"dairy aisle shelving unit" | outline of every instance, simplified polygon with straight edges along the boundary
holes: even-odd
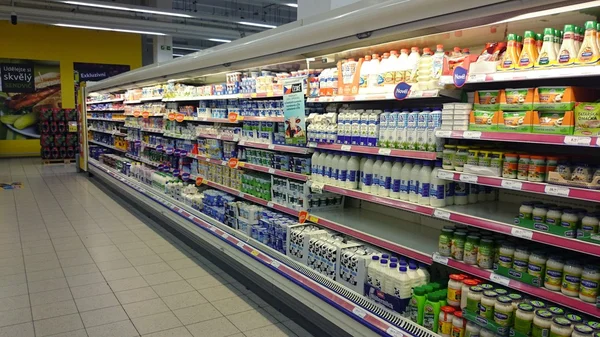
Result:
[[[320,180],[312,176],[265,165],[196,153],[192,150],[148,143],[144,140],[130,139],[127,144],[152,149],[166,160],[158,161],[94,141],[88,142],[123,152],[125,157],[172,177],[196,185],[200,190],[213,189],[333,232],[383,251],[430,265],[440,280],[448,268],[586,315],[594,320],[600,320],[600,309],[595,304],[503,275],[499,270],[483,268],[439,254],[438,249],[439,231],[447,225],[464,225],[528,245],[535,245],[560,254],[575,254],[595,263],[600,255],[600,242],[555,234],[539,228],[527,228],[515,223],[520,203],[527,200],[538,200],[576,207],[596,208],[600,195],[596,190],[441,169],[437,177],[449,181],[496,188],[499,197],[494,201],[439,207],[375,194]],[[126,90],[159,85],[172,78],[200,78],[207,84],[223,82],[226,72],[253,71],[257,67],[271,69],[301,69],[315,60],[358,58],[365,52],[390,50],[409,45],[430,46],[442,41],[447,46],[468,44],[472,51],[482,48],[477,44],[492,40],[505,40],[503,33],[588,20],[590,15],[575,11],[534,20],[516,20],[468,29],[466,18],[477,17],[486,22],[494,22],[538,8],[548,9],[568,4],[560,1],[536,1],[526,4],[514,1],[487,1],[461,4],[455,13],[430,12],[439,10],[435,0],[426,0],[418,4],[388,4],[411,18],[420,28],[392,27],[399,20],[380,8],[371,7],[335,21],[340,29],[317,37],[312,32],[319,24],[317,20],[306,22],[304,27],[284,29],[273,37],[258,36],[256,49],[235,43],[217,48],[211,53],[198,53],[166,65],[154,66],[110,79],[91,86],[87,91],[119,96],[115,99],[102,97],[102,103],[125,103],[125,117],[137,119],[162,118],[184,128],[190,125],[201,128],[192,136],[155,128],[133,127],[127,121],[119,130],[136,130],[142,134],[178,140],[185,146],[207,140],[232,143],[237,149],[266,151],[277,155],[308,157],[316,151],[362,156],[380,156],[389,160],[407,159],[433,162],[441,157],[441,153],[349,144],[309,142],[304,147],[269,143],[224,130],[253,122],[284,123],[283,116],[243,116],[236,111],[225,117],[185,116],[173,107],[202,105],[217,100],[233,104],[283,98],[276,92],[168,96],[167,92],[132,98],[123,96]],[[240,263],[256,266],[257,282],[261,287],[283,289],[298,301],[314,310],[302,313],[334,327],[337,331],[352,335],[435,336],[433,332],[421,327],[385,306],[377,297],[328,278],[285,254],[253,238],[251,233],[233,229],[221,221],[215,219],[120,170],[91,158],[89,171],[136,202],[142,202],[176,229],[203,242],[210,242],[228,255],[235,254]],[[342,207],[291,206],[231,185],[217,175],[183,171],[184,159],[233,172],[257,173],[273,179],[284,178],[305,186],[311,198],[342,198]],[[434,133],[438,140],[463,144],[505,144],[529,149],[531,144],[538,144],[546,152],[597,151],[598,137],[473,131],[438,130]],[[306,103],[346,104],[352,109],[438,106],[446,102],[457,102],[464,98],[448,76],[442,76],[439,89],[410,90],[402,102],[396,101],[393,93],[319,96],[314,98],[307,90]],[[576,84],[579,79],[600,77],[600,65],[567,68],[469,74],[463,88],[468,93],[479,89],[544,86],[547,80]],[[286,48],[273,42],[294,35],[303,47],[328,42],[328,47],[311,47],[294,57],[298,44],[289,47],[286,56],[263,55],[259,63],[251,59],[262,53],[261,43]],[[362,23],[381,34],[366,48],[369,38],[356,44],[351,40],[338,41],[339,34],[349,34]],[[430,24],[447,33],[420,37]],[[163,104],[162,112],[144,110],[143,104]],[[245,51],[242,59],[226,59],[237,51]],[[89,121],[114,122],[104,117],[91,117]],[[236,66],[221,66],[228,61],[238,61]],[[426,19],[438,15],[435,25]],[[282,284],[292,280],[293,286]]]

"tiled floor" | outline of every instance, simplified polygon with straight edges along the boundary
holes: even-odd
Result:
[[[85,175],[73,173],[75,167],[62,165],[42,166],[39,159],[0,159],[0,182],[23,182],[25,188],[17,190],[0,190],[0,337],[58,336],[63,337],[126,337],[135,336],[169,337],[269,336],[311,336],[306,331],[272,307],[212,263],[149,221],[144,223],[90,182]]]

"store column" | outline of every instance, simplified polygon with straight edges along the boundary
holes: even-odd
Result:
[[[173,52],[172,48],[173,44],[172,37],[170,36],[153,36],[153,63],[167,61],[173,59]],[[149,4],[159,9],[172,10],[173,8],[173,0],[154,0]],[[165,18],[162,20],[172,20],[169,18]]]
[[[322,13],[357,2],[361,0],[298,0],[298,12],[297,18],[298,20]]]

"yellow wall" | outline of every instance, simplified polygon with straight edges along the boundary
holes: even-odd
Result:
[[[63,108],[75,108],[74,75],[73,62],[109,64],[130,65],[134,69],[142,66],[142,37],[138,34],[133,34],[58,27],[46,25],[28,24],[11,25],[9,21],[0,21],[0,58],[24,59],[56,61],[60,62],[61,78],[62,102]],[[0,157],[13,155],[39,153],[40,146],[38,140],[32,141],[0,141]]]

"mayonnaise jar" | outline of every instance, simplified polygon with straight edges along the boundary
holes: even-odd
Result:
[[[556,291],[560,291],[562,286],[563,272],[564,264],[561,258],[557,256],[552,256],[547,260],[546,267],[546,271],[544,281],[544,287],[551,290]]]
[[[582,271],[581,280],[581,284],[579,292],[579,298],[586,302],[595,303],[599,292],[600,275],[600,271],[598,267],[594,265],[586,265]]]
[[[582,275],[583,269],[576,260],[569,260],[564,266],[563,271],[563,275],[561,289],[562,293],[568,296],[574,297],[578,297],[580,288],[581,277]]]
[[[573,330],[571,327],[570,321],[563,317],[555,317],[552,321],[550,332],[550,337],[570,337]]]
[[[572,334],[571,337],[592,337],[594,330],[590,327],[586,325],[582,324],[579,324],[575,326]]]
[[[537,277],[542,277],[545,269],[547,260],[545,255],[543,251],[538,250],[530,254],[529,259],[527,273],[532,276]]]
[[[533,322],[532,331],[532,337],[548,337],[549,333],[552,323],[552,315],[549,311],[545,310],[538,310],[535,315]]]

